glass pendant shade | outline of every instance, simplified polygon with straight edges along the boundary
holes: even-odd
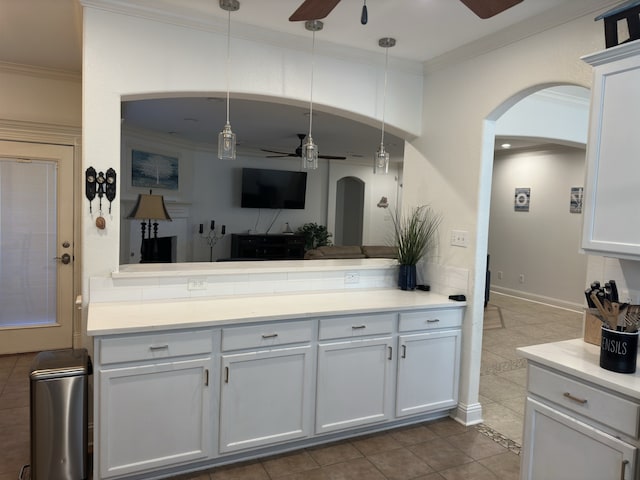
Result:
[[[232,132],[230,124],[226,123],[223,129],[218,136],[218,158],[222,160],[236,160],[236,135]]]
[[[386,151],[383,143],[381,143],[375,155],[374,160],[374,174],[380,173],[387,174],[389,165],[389,153]]]
[[[302,160],[302,169],[308,169],[313,170],[318,168],[318,149],[314,142],[310,134],[307,138],[307,142],[302,146],[302,150],[301,154]]]

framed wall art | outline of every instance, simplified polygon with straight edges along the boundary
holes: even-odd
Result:
[[[160,153],[150,152],[145,150],[133,148],[131,151],[131,186],[135,188],[155,188],[167,190],[179,190],[179,158]]]
[[[570,194],[570,213],[582,213],[583,199],[583,187],[572,187]]]
[[[528,188],[515,188],[514,206],[514,210],[518,212],[528,212],[530,203],[530,190],[532,189]]]

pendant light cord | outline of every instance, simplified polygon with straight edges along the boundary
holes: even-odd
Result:
[[[385,119],[386,103],[387,80],[388,72],[388,55],[389,47],[385,47],[385,69],[384,80],[383,103],[382,119],[381,138],[381,144],[384,144]]]
[[[230,73],[231,64],[230,57],[230,29],[231,21],[230,23],[231,12],[229,9],[228,12],[227,39],[227,57],[226,80],[226,84],[227,89],[226,96],[226,124],[230,124],[229,117],[229,105]]]
[[[309,120],[309,137],[311,137],[312,129],[313,105],[313,92],[314,74],[315,52],[315,29],[312,33],[312,48],[311,71],[311,88],[310,97]]]

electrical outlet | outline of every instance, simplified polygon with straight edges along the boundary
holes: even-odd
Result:
[[[451,239],[450,244],[453,246],[457,246],[466,248],[468,245],[468,232],[461,230],[451,230]]]
[[[205,279],[188,279],[188,285],[187,287],[189,291],[198,290],[205,290],[207,287],[207,283]]]
[[[346,272],[344,278],[344,283],[347,284],[358,284],[360,280],[360,277],[358,272]]]
[[[497,279],[502,280],[503,278],[503,271],[498,271],[497,274]]]
[[[525,278],[524,274],[520,274],[519,277],[519,282],[520,284],[524,284],[525,282]]]

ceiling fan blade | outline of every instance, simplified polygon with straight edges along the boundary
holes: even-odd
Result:
[[[272,153],[280,155],[285,156],[289,155],[289,152],[285,152],[277,151],[261,148],[260,150],[264,152]]]
[[[318,158],[324,159],[341,160],[346,160],[346,157],[342,156],[338,156],[322,155],[318,155]]]
[[[459,0],[479,17],[483,19],[486,19],[496,15],[522,2],[522,0]]]
[[[339,2],[341,0],[305,0],[289,18],[289,21],[299,21],[316,20],[324,18],[330,13]]]

